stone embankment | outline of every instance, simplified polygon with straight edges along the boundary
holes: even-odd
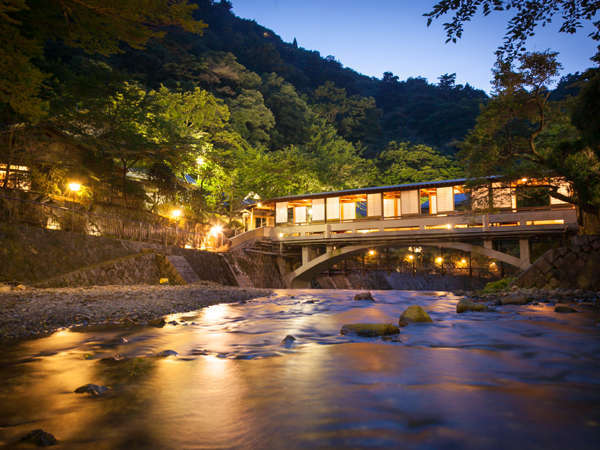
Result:
[[[523,288],[541,288],[546,290],[563,289],[580,289],[590,291],[600,291],[600,236],[578,236],[571,239],[570,245],[550,250],[541,256],[531,267],[520,274],[513,283],[517,286]]]
[[[2,311],[0,318],[0,341],[5,341],[42,336],[63,327],[99,325],[104,326],[132,326],[165,323],[160,320],[165,315],[190,311],[214,304],[244,301],[254,298],[269,295],[270,290],[246,288],[227,287],[207,282],[202,282],[181,286],[97,286],[85,288],[67,288],[41,289],[29,288],[22,285],[11,287],[6,285],[0,286],[0,303]]]

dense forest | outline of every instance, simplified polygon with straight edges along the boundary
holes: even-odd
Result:
[[[482,121],[480,114],[492,101],[483,91],[455,83],[455,74],[441,74],[434,84],[419,76],[402,81],[391,72],[382,73],[382,79],[367,77],[345,67],[331,55],[325,57],[294,42],[285,43],[272,30],[233,15],[230,1],[197,0],[155,1],[151,9],[145,0],[130,0],[119,6],[108,7],[98,0],[53,2],[12,0],[2,7],[4,36],[13,36],[0,55],[4,70],[0,84],[0,110],[7,161],[30,166],[34,191],[60,194],[68,179],[79,178],[87,187],[89,203],[118,203],[129,208],[148,208],[157,213],[177,205],[185,207],[187,217],[203,220],[210,214],[234,214],[246,201],[286,194],[453,178],[476,172],[463,156],[469,153],[467,134]],[[578,93],[579,74],[564,77],[549,99],[559,103]],[[145,188],[130,175],[137,173],[145,182]],[[460,146],[463,157],[459,164],[456,154]]]

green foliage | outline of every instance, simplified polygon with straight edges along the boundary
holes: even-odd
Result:
[[[482,295],[483,294],[495,293],[507,290],[512,284],[514,280],[514,277],[507,277],[496,281],[488,282],[481,291]]]
[[[192,11],[196,8],[186,0],[88,0],[84,2],[75,0],[5,0],[0,6],[0,102],[9,107],[14,113],[34,121],[40,120],[47,111],[47,104],[40,95],[43,81],[46,77],[33,60],[41,58],[46,41],[59,41],[70,47],[80,48],[89,53],[107,55],[121,51],[120,44],[125,43],[134,48],[142,48],[149,39],[165,36],[160,26],[171,25],[180,26],[190,32],[201,33],[206,24],[192,19]]]
[[[377,185],[391,185],[415,182],[430,181],[438,179],[455,179],[462,176],[463,172],[456,162],[425,145],[412,145],[406,142],[398,143],[391,141],[387,147],[377,158],[375,162],[379,169],[377,181]]]
[[[524,50],[527,39],[534,35],[536,28],[540,25],[544,27],[552,22],[553,16],[561,15],[562,22],[559,31],[572,34],[583,27],[583,22],[592,22],[595,18],[600,6],[597,1],[577,0],[534,1],[522,0],[468,0],[459,2],[452,0],[441,0],[434,5],[431,11],[425,14],[428,27],[432,21],[453,12],[452,21],[444,23],[447,37],[446,42],[455,42],[462,37],[465,22],[469,22],[475,15],[481,13],[486,16],[492,13],[503,13],[510,10],[515,14],[508,20],[504,43],[498,52],[513,55]],[[589,35],[596,40],[600,39],[600,22],[593,22],[596,30]]]

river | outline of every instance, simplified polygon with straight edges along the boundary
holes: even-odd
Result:
[[[216,305],[191,313],[169,316],[174,323],[161,328],[63,330],[43,338],[4,348],[0,357],[0,445],[17,448],[19,436],[40,427],[57,437],[60,448],[126,449],[243,448],[332,448],[382,447],[415,449],[598,448],[600,439],[600,316],[591,312],[558,315],[550,305],[504,306],[495,312],[455,314],[456,296],[443,292],[373,291],[376,303],[353,301],[353,291],[281,290],[270,296],[245,303]],[[410,324],[395,339],[344,337],[338,332],[343,324],[359,322],[396,322],[403,309],[412,304],[422,305],[434,319],[434,324]],[[113,388],[100,398],[72,392],[88,382]],[[152,356],[166,349],[179,354],[161,358]],[[297,339],[287,347],[280,342],[288,334]]]

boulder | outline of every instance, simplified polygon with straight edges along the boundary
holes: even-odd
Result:
[[[294,336],[288,335],[281,341],[281,345],[285,346],[287,348],[291,347],[294,343],[296,340],[296,338]]]
[[[481,303],[477,303],[467,299],[461,299],[456,306],[456,313],[462,313],[471,311],[475,312],[479,312],[490,311],[486,304]]]
[[[155,327],[161,328],[165,326],[166,322],[165,322],[164,318],[156,318],[158,319],[153,319],[148,322],[149,325]]]
[[[362,292],[355,294],[354,299],[355,300],[360,301],[364,300],[369,301],[375,301],[371,293],[371,292],[366,291],[368,292]]]
[[[361,323],[355,324],[347,324],[343,325],[340,332],[342,335],[353,334],[364,337],[372,337],[385,336],[399,334],[400,331],[398,327],[392,324],[383,324]]]
[[[517,293],[516,294],[510,295],[503,297],[498,300],[498,303],[502,305],[522,305],[526,304],[530,301],[530,297],[526,295]]]
[[[165,350],[156,354],[157,357],[162,357],[177,356],[178,354],[176,351],[172,350]]]
[[[410,305],[401,315],[399,321],[399,326],[405,326],[411,323],[429,323],[433,322],[429,315],[423,308],[417,305]]]
[[[578,312],[576,309],[569,306],[567,305],[559,304],[555,306],[554,311],[558,313],[571,313]]]
[[[92,384],[86,384],[78,388],[73,392],[80,394],[89,394],[92,396],[100,396],[104,394],[110,390],[110,388],[105,386],[98,385]]]
[[[56,445],[57,441],[55,437],[51,434],[41,429],[33,430],[21,438],[21,442],[22,441],[30,442],[38,446],[49,446]]]

